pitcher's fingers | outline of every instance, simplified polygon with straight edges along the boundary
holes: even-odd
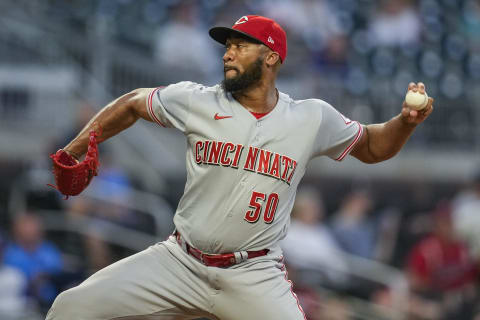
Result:
[[[434,99],[431,97],[429,97],[427,105],[422,111],[422,114],[427,116],[428,115],[433,111],[433,105]]]
[[[425,94],[425,87],[424,83],[420,82],[417,84],[417,85],[419,92],[423,94],[424,92]]]
[[[408,91],[411,90],[415,91],[416,87],[416,84],[414,82],[410,82],[408,86]]]
[[[434,108],[432,104],[426,112],[425,115],[426,116],[430,115],[433,111]]]
[[[403,103],[401,112],[402,116],[406,118],[407,117],[409,117],[410,112],[410,108],[407,107],[405,103]]]
[[[434,100],[434,98],[433,97],[429,97],[428,100],[427,106],[430,105],[428,106],[433,106]]]
[[[433,111],[433,106],[430,102],[427,106],[428,107],[425,107],[423,111],[422,110],[423,115],[427,116],[430,115]]]
[[[434,99],[435,98],[429,97],[428,98],[427,106],[423,109],[426,109],[433,105]]]

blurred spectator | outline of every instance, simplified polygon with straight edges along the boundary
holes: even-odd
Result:
[[[377,234],[375,254],[374,252],[375,260],[388,264],[393,264],[399,240],[402,214],[400,208],[393,206],[386,208],[380,212],[376,224]]]
[[[320,320],[321,311],[321,307],[323,303],[323,299],[320,293],[318,292],[316,287],[312,284],[302,283],[302,278],[301,271],[298,273],[296,269],[289,265],[288,272],[288,279],[292,282],[294,291],[306,316],[307,319],[316,320]]]
[[[329,39],[325,49],[322,51],[314,54],[315,63],[321,74],[329,77],[329,82],[335,79],[331,79],[337,77],[342,78],[346,76],[348,71],[348,38],[344,35],[337,35]]]
[[[311,50],[321,50],[325,48],[332,37],[335,37],[344,33],[344,31],[336,13],[325,0],[308,0],[302,1],[284,0],[280,1],[276,0],[271,0],[262,2],[263,8],[263,14],[275,20],[286,29],[289,40],[298,37],[302,38],[306,46]],[[289,36],[289,31],[295,33]]]
[[[170,21],[165,25],[159,28],[157,34],[157,40],[155,44],[155,56],[158,61],[176,73],[168,75],[173,83],[177,74],[189,74],[189,79],[196,78],[197,72],[202,78],[208,82],[209,77],[217,71],[222,70],[220,57],[215,49],[215,45],[209,40],[208,35],[204,28],[199,24],[203,21],[197,18],[199,14],[196,1],[189,1],[181,3],[173,9],[173,13]],[[179,80],[187,80],[185,79],[176,79]]]
[[[352,319],[349,315],[353,313],[350,306],[347,301],[343,301],[343,300],[336,297],[330,297],[324,300],[321,312],[315,319],[322,320],[347,320]]]
[[[374,221],[370,216],[372,208],[372,200],[370,194],[364,191],[353,191],[343,199],[339,210],[334,215],[331,222],[331,226],[333,233],[341,248],[347,252],[365,258],[373,258],[376,250],[376,229]]]
[[[411,248],[427,235],[431,230],[430,214],[438,196],[435,189],[435,186],[424,180],[415,179],[407,185],[407,189],[413,191],[409,194],[403,192],[399,194],[395,202],[401,209],[403,213],[401,219],[398,232],[398,244],[395,249],[394,257],[392,263],[399,268],[403,268],[406,260]]]
[[[90,202],[89,216],[98,220],[95,224],[97,232],[102,232],[102,222],[113,223],[120,226],[151,234],[155,233],[156,229],[152,222],[152,218],[135,210],[136,206],[133,201],[135,200],[135,192],[129,173],[116,163],[114,159],[114,155],[107,151],[103,153],[100,160],[101,166],[98,175],[84,192],[84,194],[95,200]],[[139,207],[142,207],[140,203]]]
[[[458,235],[469,247],[471,254],[478,260],[480,260],[480,211],[480,173],[477,173],[473,178],[468,187],[458,193],[454,199],[453,204],[453,219],[455,230]]]
[[[262,3],[259,1],[232,0],[227,1],[218,1],[223,2],[216,11],[214,16],[212,20],[215,21],[214,24],[220,26],[228,26],[232,24],[232,22],[244,15],[252,14],[260,11],[262,7]],[[207,29],[207,26],[204,27]]]
[[[14,317],[24,313],[27,307],[27,300],[24,295],[27,288],[27,278],[18,270],[10,266],[4,264],[3,259],[3,253],[5,244],[3,239],[0,234],[0,319],[13,319]]]
[[[151,220],[147,220],[145,216],[138,214],[131,209],[132,193],[133,191],[129,175],[114,163],[111,156],[108,152],[104,152],[100,162],[102,165],[98,175],[84,192],[80,196],[70,199],[66,205],[67,216],[71,223],[81,225],[86,228],[87,234],[82,240],[85,250],[86,258],[84,262],[88,273],[92,273],[105,267],[117,260],[113,249],[104,239],[109,237],[112,233],[116,231],[115,227],[119,226],[150,233],[152,232]]]
[[[85,218],[94,218],[90,222],[88,219],[86,225],[89,233],[81,237],[80,241],[85,248],[85,252],[76,247],[78,251],[73,254],[77,256],[82,256],[84,253],[84,258],[82,261],[83,266],[87,274],[91,274],[109,265],[114,262],[111,251],[109,246],[98,233],[102,232],[101,228],[102,224],[99,220],[95,219],[97,208],[96,201],[83,196],[78,196],[69,200],[66,210],[66,214],[70,223],[81,225],[83,226],[85,222]]]
[[[28,281],[28,290],[27,294],[39,302],[41,306],[47,307],[51,304],[58,293],[58,290],[51,279],[62,272],[63,264],[60,252],[55,245],[49,242],[44,239],[43,228],[42,223],[39,217],[31,213],[23,213],[15,217],[12,228],[13,234],[13,242],[9,243],[6,248],[4,254],[4,263],[21,271]]]
[[[458,240],[454,232],[452,220],[452,214],[450,204],[442,202],[432,214],[433,228],[432,233],[413,247],[408,259],[407,271],[413,294],[411,300],[411,310],[413,314],[422,315],[429,319],[471,319],[476,296],[475,282],[477,275],[477,265],[469,255],[467,248],[464,243]]]
[[[327,48],[329,42],[333,38],[343,35],[345,32],[342,27],[336,11],[332,10],[328,2],[324,0],[310,0],[300,1],[286,0],[278,1],[268,0],[260,3],[262,14],[275,20],[286,30],[290,44],[297,39],[302,39],[302,46],[314,52],[321,52]],[[291,50],[297,50],[302,49],[297,45]]]
[[[94,195],[96,199],[103,200],[96,203],[97,207],[93,214],[100,219],[109,221],[126,226],[134,226],[136,223],[135,218],[128,209],[128,204],[130,203],[132,195],[132,187],[130,179],[128,175],[124,170],[114,163],[112,155],[105,151],[100,158],[101,167],[96,178],[92,180],[91,184],[86,191],[86,195]]]
[[[477,53],[480,52],[480,0],[467,0],[464,4],[463,10],[462,19],[461,29],[468,38],[472,47]]]
[[[348,267],[342,257],[342,251],[328,229],[322,223],[325,210],[321,194],[312,188],[303,188],[297,193],[296,200],[292,213],[292,219],[287,236],[281,243],[288,264],[298,270],[308,271],[321,274],[323,278],[322,285],[344,286],[348,272]],[[311,279],[304,279],[311,284],[315,284]]]
[[[420,38],[420,33],[421,29],[420,20],[416,8],[412,5],[412,1],[408,0],[382,0],[377,11],[373,16],[369,28],[370,37],[377,46],[402,46],[418,42]]]

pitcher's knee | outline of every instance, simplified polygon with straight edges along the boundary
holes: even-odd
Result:
[[[76,287],[65,291],[58,295],[53,304],[47,315],[46,320],[50,320],[85,319],[82,315],[83,303],[85,296],[80,291],[78,287]]]

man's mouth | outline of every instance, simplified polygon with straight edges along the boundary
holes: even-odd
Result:
[[[224,73],[226,73],[231,70],[235,70],[238,74],[238,69],[234,67],[230,66],[224,66]]]

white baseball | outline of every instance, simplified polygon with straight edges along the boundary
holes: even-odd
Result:
[[[423,94],[419,92],[415,92],[411,90],[409,90],[406,95],[405,98],[405,103],[412,109],[417,110],[421,110],[425,108],[427,106],[428,102],[428,96],[426,92]]]

